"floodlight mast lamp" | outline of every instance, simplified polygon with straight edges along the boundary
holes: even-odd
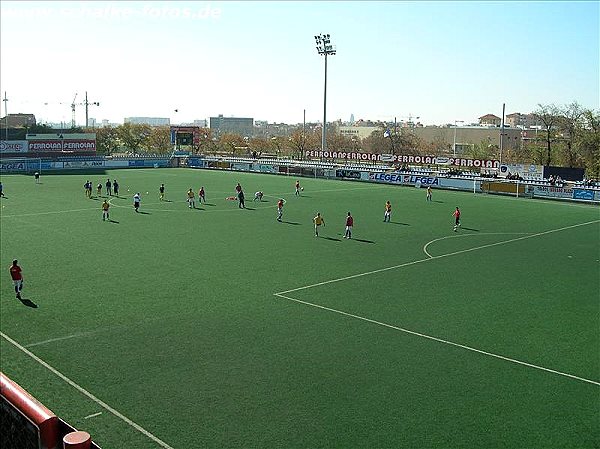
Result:
[[[316,46],[319,55],[323,55],[325,57],[324,84],[324,107],[323,118],[322,141],[322,152],[326,151],[326,115],[327,93],[327,56],[336,54],[335,46],[331,45],[330,34],[320,34],[315,36]]]

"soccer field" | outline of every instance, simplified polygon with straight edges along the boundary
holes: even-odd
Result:
[[[303,194],[294,196],[294,177],[188,169],[140,169],[44,175],[36,186],[32,176],[5,175],[0,223],[2,255],[0,369],[75,428],[86,430],[103,449],[284,448],[596,448],[600,447],[600,212],[598,206],[434,190],[432,202],[425,202],[425,189],[302,178]],[[109,197],[111,222],[104,222],[95,186],[108,178],[120,181],[120,197]],[[7,268],[15,257],[23,269],[25,305],[16,299]],[[187,189],[205,187],[207,201],[190,210],[185,203]],[[246,195],[246,210],[229,200],[240,182]],[[353,239],[343,239],[346,212],[354,216]],[[320,211],[326,223],[315,239],[312,219]],[[138,191],[143,196],[139,214],[133,210],[131,197]],[[462,210],[461,229],[453,233],[455,206]],[[391,223],[383,223],[385,200],[392,201]],[[86,199],[82,185],[88,178],[94,186],[92,199]],[[277,222],[277,199],[285,199],[283,222]],[[166,185],[165,201],[159,201],[158,186]],[[262,201],[251,201],[258,189],[266,193]]]

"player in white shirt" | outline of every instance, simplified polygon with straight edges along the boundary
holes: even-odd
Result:
[[[133,205],[135,209],[135,212],[138,212],[139,206],[140,208],[141,198],[139,192],[133,196]]]

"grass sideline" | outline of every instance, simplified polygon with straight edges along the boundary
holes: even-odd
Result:
[[[600,289],[600,214],[597,206],[433,190],[433,202],[426,203],[424,189],[302,178],[302,196],[294,196],[294,177],[186,169],[138,169],[42,176],[40,186],[29,176],[5,175],[0,222],[2,253],[0,340],[2,370],[70,424],[89,432],[103,449],[240,447],[330,448],[499,447],[593,448],[599,446],[600,314],[597,300]],[[111,223],[102,222],[99,199],[85,199],[82,186],[88,178],[95,184],[118,178],[122,197],[111,199]],[[39,307],[26,307],[14,298],[7,266],[17,257],[24,270],[24,297]],[[583,381],[421,337],[417,333],[591,381]],[[185,191],[206,187],[207,203],[192,211],[185,205]],[[228,200],[238,181],[245,189],[247,210]],[[327,221],[320,238],[314,238],[311,220],[318,210]],[[342,239],[347,211],[355,217],[353,240]],[[452,233],[454,206],[463,210],[461,231]],[[142,193],[142,215],[133,212],[131,195]],[[283,224],[276,221],[276,200],[285,198]],[[384,202],[389,199],[393,207],[391,223],[383,223]],[[158,201],[158,185],[166,184],[166,202]],[[252,202],[256,190],[265,191],[263,202]]]

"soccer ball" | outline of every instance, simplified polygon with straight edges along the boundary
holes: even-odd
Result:
[[[301,187],[301,191],[304,191],[304,189],[305,188]]]
[[[146,194],[150,194],[149,193],[147,190]]]

